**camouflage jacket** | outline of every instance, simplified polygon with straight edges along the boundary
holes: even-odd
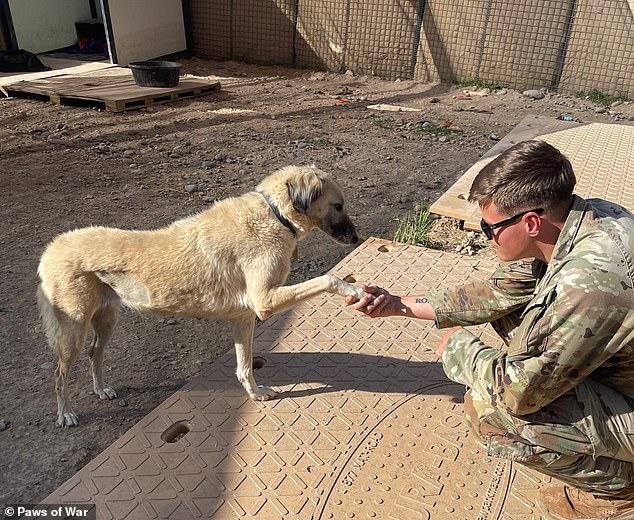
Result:
[[[498,325],[506,320],[515,323],[505,340],[506,349],[489,347],[465,328],[451,335],[442,356],[443,369],[450,379],[473,388],[483,397],[489,396],[492,405],[515,415],[524,415],[539,410],[589,377],[634,399],[634,215],[618,205],[599,199],[585,200],[576,196],[570,213],[555,246],[551,260],[548,264],[538,260],[502,264],[489,281],[435,291],[429,295],[429,300],[436,313],[438,328],[494,322]]]

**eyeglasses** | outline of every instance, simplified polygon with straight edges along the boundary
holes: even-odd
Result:
[[[517,214],[507,219],[498,222],[493,224],[488,224],[482,219],[480,222],[480,226],[482,231],[488,240],[492,240],[493,236],[492,230],[499,228],[509,225],[518,219],[527,214],[533,212],[538,214],[542,214],[544,212],[543,208],[538,208],[525,211]]]

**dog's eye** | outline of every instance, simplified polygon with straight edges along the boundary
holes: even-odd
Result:
[[[339,203],[335,203],[334,206],[337,211],[342,211],[343,207],[343,204]]]

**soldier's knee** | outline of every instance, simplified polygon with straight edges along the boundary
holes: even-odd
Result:
[[[485,439],[490,435],[502,435],[506,434],[506,431],[493,426],[484,421],[481,420],[474,405],[471,390],[467,389],[464,396],[464,413],[465,419],[469,427],[482,443],[485,443]]]
[[[474,407],[470,388],[466,390],[464,397],[464,414],[465,420],[470,429],[483,444],[485,442],[480,430],[480,422],[476,411]]]

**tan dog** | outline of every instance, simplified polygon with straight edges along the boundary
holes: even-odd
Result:
[[[272,388],[257,386],[253,374],[252,344],[256,316],[265,319],[323,291],[360,298],[364,292],[329,273],[293,286],[283,286],[290,270],[290,261],[297,245],[311,230],[318,228],[339,242],[350,244],[359,242],[355,229],[344,209],[344,198],[340,187],[324,172],[314,167],[289,166],[263,179],[256,189],[239,197],[222,200],[206,211],[154,231],[130,231],[101,227],[83,228],[60,235],[49,244],[41,259],[38,270],[41,281],[38,291],[38,303],[46,334],[59,359],[55,374],[58,409],[57,426],[77,426],[78,418],[70,404],[67,389],[68,374],[84,344],[88,329],[92,327],[94,336],[89,348],[94,391],[102,399],[116,398],[115,390],[104,383],[102,375],[103,350],[118,320],[120,303],[139,311],[173,316],[229,319],[233,323],[237,362],[237,377],[253,400],[267,400],[276,396]]]

